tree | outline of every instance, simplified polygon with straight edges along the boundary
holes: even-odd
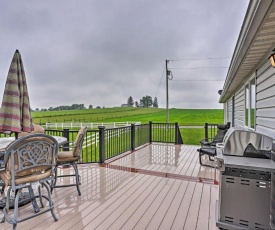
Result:
[[[133,96],[130,96],[127,101],[127,105],[130,107],[133,107],[134,103],[134,101],[132,97]]]
[[[154,108],[158,108],[158,101],[156,96],[154,99],[153,106]]]
[[[93,109],[93,105],[89,105],[89,109]]]
[[[135,107],[139,107],[139,105],[138,101],[135,101]]]
[[[152,106],[153,102],[152,101],[152,97],[147,95],[145,96],[143,96],[141,100],[140,98],[140,105],[141,107],[145,107],[148,108]]]

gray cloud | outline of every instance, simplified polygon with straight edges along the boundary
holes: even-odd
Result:
[[[0,94],[3,90],[9,66],[15,49],[20,50],[25,68],[31,104],[33,108],[47,108],[51,106],[68,105],[75,103],[80,103],[111,107],[126,103],[128,97],[132,96],[134,100],[138,100],[145,95],[157,96],[160,107],[165,107],[165,81],[164,76],[158,89],[166,59],[200,58],[213,57],[225,57],[232,56],[249,0],[207,0],[176,0],[172,1],[158,0],[140,0],[92,1],[84,0],[79,2],[70,0],[56,1],[51,0],[40,2],[33,0],[28,0],[23,2],[1,1],[0,18],[1,35],[0,40],[0,80]],[[227,69],[171,69],[175,79],[169,82],[170,107],[181,108],[220,108],[217,91],[223,87],[223,81],[226,77]],[[230,59],[222,60],[182,61],[169,63],[169,68],[220,66],[229,66]],[[210,79],[219,81],[197,81],[201,79]],[[195,81],[181,81],[186,79]]]

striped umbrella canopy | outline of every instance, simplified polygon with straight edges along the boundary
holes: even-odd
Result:
[[[0,132],[9,133],[13,132],[17,134],[16,135],[22,131],[27,132],[32,132],[32,124],[31,111],[28,93],[24,69],[20,53],[16,50],[11,63],[6,82],[2,103],[0,111]]]

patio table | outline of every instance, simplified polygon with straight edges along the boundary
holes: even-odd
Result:
[[[5,149],[8,145],[14,141],[15,141],[15,137],[3,137],[5,138],[0,138],[0,170],[4,167],[3,163],[4,161]],[[29,192],[25,192],[21,194],[19,200],[19,206],[22,206],[30,202],[29,196]],[[58,136],[53,136],[57,141],[59,146],[63,145],[63,144],[67,143],[67,138]],[[0,209],[2,209],[6,204],[6,200],[4,197],[1,201],[0,199]],[[13,199],[10,199],[10,205],[11,209],[13,207],[13,203],[11,202],[14,202]],[[37,204],[34,207],[35,210],[39,211]],[[0,180],[0,189],[3,184],[2,182],[1,184],[1,178]]]

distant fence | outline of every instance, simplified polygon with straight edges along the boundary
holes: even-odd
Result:
[[[67,128],[71,129],[76,128],[87,127],[91,129],[97,129],[99,125],[100,126],[104,126],[107,128],[115,128],[120,127],[131,126],[131,124],[139,125],[142,122],[132,122],[128,121],[126,122],[111,122],[107,123],[101,122],[102,123],[84,122],[72,122],[54,123],[46,123],[45,126],[46,129],[51,129],[55,128],[56,129],[60,128],[63,129]]]
[[[181,134],[179,128],[178,123],[171,123],[167,124],[163,123],[155,123],[149,122],[149,124],[138,124],[140,125],[132,124],[129,126],[114,128],[108,128],[107,130],[105,126],[99,126],[97,130],[88,130],[86,135],[84,141],[81,159],[79,163],[102,163],[106,160],[124,153],[129,151],[133,151],[137,148],[143,145],[153,142],[159,142],[179,144],[183,144]],[[72,130],[66,129],[60,130],[46,129],[46,133],[50,135],[59,136],[63,136],[67,138],[68,142],[74,141],[78,132],[77,130]],[[63,151],[70,150],[70,146],[71,145],[67,144],[63,146]]]

